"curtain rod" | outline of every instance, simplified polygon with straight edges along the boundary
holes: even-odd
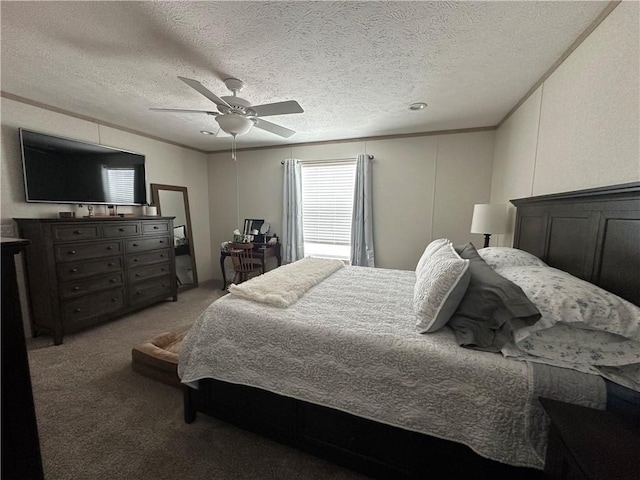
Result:
[[[311,163],[330,162],[340,161],[353,160],[357,160],[357,157],[347,157],[349,158],[329,159],[307,160],[300,160],[301,163]],[[372,160],[374,159],[374,155],[366,155],[368,159]],[[284,161],[279,162],[283,165],[284,165]]]

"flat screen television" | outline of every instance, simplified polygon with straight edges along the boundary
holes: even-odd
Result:
[[[146,203],[145,155],[114,148],[31,131],[19,128],[26,198],[26,202],[91,204],[142,205]]]

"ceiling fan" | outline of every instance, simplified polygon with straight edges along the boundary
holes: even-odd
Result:
[[[196,80],[178,76],[179,79],[213,102],[217,106],[217,111],[158,108],[153,108],[149,110],[165,112],[200,113],[215,116],[221,130],[235,137],[246,134],[253,126],[285,138],[292,136],[296,132],[289,129],[262,119],[261,117],[299,113],[305,112],[297,102],[293,100],[253,106],[246,100],[237,96],[237,93],[241,91],[244,85],[241,80],[234,78],[223,80],[226,86],[234,95],[218,97]]]

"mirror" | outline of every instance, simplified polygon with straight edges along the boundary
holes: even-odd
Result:
[[[255,235],[259,233],[261,228],[264,223],[264,219],[244,219],[243,234],[246,235]]]
[[[152,202],[157,206],[158,214],[165,216],[174,216],[173,244],[174,242],[177,282],[179,290],[184,290],[198,286],[191,221],[188,198],[187,187],[157,184],[151,183]]]

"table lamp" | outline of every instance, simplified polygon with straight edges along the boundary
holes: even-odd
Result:
[[[509,232],[508,223],[508,204],[475,204],[472,218],[471,233],[484,234],[485,238],[484,247],[488,247],[491,235],[505,233]]]

